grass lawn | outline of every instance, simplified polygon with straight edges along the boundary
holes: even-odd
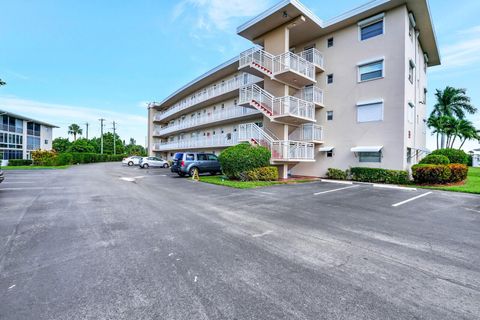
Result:
[[[283,184],[302,183],[315,181],[311,179],[300,180],[286,181],[251,181],[241,182],[243,181],[230,180],[223,176],[200,176],[200,182],[202,182],[219,185],[235,188],[244,189],[256,188]]]
[[[65,169],[69,167],[70,167],[70,165],[58,166],[35,166],[29,165],[27,166],[4,166],[0,168],[0,169],[5,170],[27,170],[46,169]]]
[[[480,168],[469,167],[468,176],[466,182],[462,185],[441,187],[441,186],[430,187],[426,186],[418,186],[416,187],[423,188],[449,191],[460,192],[471,193],[476,194],[480,194]]]

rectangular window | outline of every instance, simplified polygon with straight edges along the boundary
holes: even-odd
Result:
[[[333,111],[327,111],[326,113],[327,117],[327,121],[329,121],[333,120]]]
[[[406,155],[407,159],[407,163],[411,163],[412,155],[412,150],[411,148],[407,148],[407,153]]]
[[[332,37],[330,38],[328,38],[327,42],[327,46],[328,48],[333,47],[334,43],[334,38]]]
[[[382,78],[384,76],[383,71],[384,67],[383,69],[384,60],[379,60],[381,61],[377,61],[370,63],[358,66],[359,72],[359,81],[365,81]]]
[[[333,151],[331,150],[329,151],[327,151],[326,154],[327,157],[333,157]]]
[[[383,119],[383,102],[379,102],[375,103],[372,103],[357,105],[357,122],[361,123],[362,122],[367,122],[382,121]]]
[[[359,162],[367,162],[380,163],[381,161],[381,152],[358,152]]]
[[[414,122],[415,106],[414,104],[410,102],[408,105],[408,121],[409,123],[413,123]]]
[[[423,104],[426,105],[427,103],[427,95],[428,91],[427,88],[424,88],[423,93],[424,93],[423,100]]]
[[[358,23],[360,30],[360,38],[362,41],[365,40],[375,37],[384,33],[384,15],[383,13],[370,18],[369,18]]]
[[[329,84],[333,83],[333,74],[328,74],[327,77],[327,83]]]
[[[413,85],[414,78],[414,74],[415,64],[413,60],[411,59],[410,58],[409,65],[409,80]]]

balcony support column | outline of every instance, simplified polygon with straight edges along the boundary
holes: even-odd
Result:
[[[287,179],[288,177],[288,164],[280,164],[282,165],[278,165],[278,170],[279,178],[282,179]]]

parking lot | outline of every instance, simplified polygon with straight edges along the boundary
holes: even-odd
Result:
[[[478,319],[480,314],[480,200],[478,196],[437,191],[380,188],[369,185],[354,185],[319,182],[241,190],[200,183],[171,174],[168,169],[142,169],[110,163],[75,166],[64,170],[6,171],[6,179],[0,186],[0,319]]]

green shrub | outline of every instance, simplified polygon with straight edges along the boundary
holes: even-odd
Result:
[[[278,168],[274,166],[271,166],[267,167],[262,167],[253,169],[240,174],[240,180],[245,181],[274,181],[278,180]]]
[[[40,150],[36,150],[31,153],[34,165],[45,166],[54,166],[56,161],[57,153],[54,151]]]
[[[449,164],[448,167],[450,168],[451,174],[449,180],[449,182],[455,183],[456,182],[460,182],[466,180],[468,172],[468,168],[466,165],[460,164]]]
[[[33,164],[33,160],[23,159],[11,159],[8,161],[8,165],[11,166],[26,166],[31,165]]]
[[[439,149],[432,152],[431,155],[442,155],[447,157],[452,164],[454,163],[465,164],[465,166],[468,162],[468,155],[462,150],[448,148],[446,149]]]
[[[408,172],[400,170],[390,170],[378,168],[352,167],[350,170],[352,180],[357,181],[377,183],[400,184],[407,184],[410,182]]]
[[[425,184],[442,184],[450,182],[451,172],[451,168],[447,165],[422,164],[419,164],[412,166],[412,175],[416,183]]]
[[[60,153],[56,158],[56,165],[58,166],[62,166],[66,165],[73,164],[73,158],[72,154],[68,153]]]
[[[450,164],[450,162],[449,158],[443,155],[439,155],[431,154],[429,155],[428,155],[419,162],[421,164],[441,164],[445,165]]]
[[[223,172],[229,179],[240,179],[240,174],[261,167],[266,167],[270,165],[271,152],[266,148],[261,146],[253,146],[247,143],[242,143],[225,149],[219,156],[219,160]]]
[[[468,154],[468,157],[467,166],[472,167],[473,165],[473,158],[472,154]]]
[[[327,175],[326,173],[327,178],[339,180],[346,180],[348,176],[347,172],[340,169],[332,168],[328,168],[327,171]]]

